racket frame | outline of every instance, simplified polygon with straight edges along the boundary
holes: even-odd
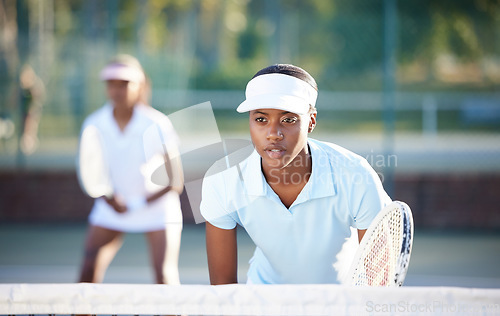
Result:
[[[375,234],[378,230],[378,226],[384,224],[383,219],[391,213],[394,212],[400,212],[402,224],[401,227],[401,238],[400,251],[397,258],[393,276],[389,276],[389,281],[388,279],[385,286],[402,286],[404,282],[409,264],[413,240],[413,235],[414,229],[412,213],[410,208],[406,203],[399,201],[393,201],[381,210],[374,219],[367,230],[355,254],[345,283],[352,285],[365,285],[363,284],[357,284],[358,282],[359,269],[365,267],[360,263],[363,263],[368,252],[368,246]]]

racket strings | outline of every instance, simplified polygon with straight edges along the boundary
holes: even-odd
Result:
[[[389,258],[389,252],[388,247],[384,246],[389,242],[386,234],[379,232],[375,237],[373,248],[364,261],[364,268],[366,272],[366,276],[368,285],[372,285],[379,284],[385,285],[383,280],[385,279],[389,269],[387,266],[387,262]]]
[[[402,214],[397,209],[387,214],[382,220],[381,224],[377,228],[369,242],[369,251],[362,262],[362,266],[357,269],[358,272],[356,285],[387,286],[391,280],[390,276],[394,275],[401,248],[400,241],[402,237]]]

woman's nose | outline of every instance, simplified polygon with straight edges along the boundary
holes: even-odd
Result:
[[[273,124],[275,125],[271,125],[268,130],[267,137],[268,140],[279,140],[283,139],[283,135],[284,136],[281,130],[277,124]]]

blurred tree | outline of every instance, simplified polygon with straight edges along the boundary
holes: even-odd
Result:
[[[405,52],[403,56],[407,59],[417,52],[425,52],[429,56],[436,57],[437,54],[444,53],[452,54],[461,59],[470,60],[485,54],[499,54],[493,40],[498,34],[499,30],[488,26],[494,26],[499,17],[500,1],[496,0],[448,0],[438,1],[424,0],[419,2],[411,1],[401,1],[400,6],[400,18],[403,28],[411,31],[410,36],[401,35],[401,44]]]
[[[237,56],[239,59],[246,60],[256,58],[258,53],[262,50],[262,44],[263,42],[256,28],[256,22],[252,21],[250,26],[247,27],[243,32],[239,34],[238,39],[237,52]]]
[[[10,91],[18,70],[19,61],[19,57],[17,41],[18,37],[18,24],[16,14],[17,10],[16,5],[16,1],[12,0],[2,0],[0,3],[0,118],[4,117],[8,117],[12,115],[11,111],[13,106],[9,106],[9,98],[13,95]]]
[[[449,56],[461,62],[471,62],[480,60],[485,57],[499,57],[499,32],[500,0],[448,0],[438,1],[424,0],[422,1],[399,1],[399,19],[401,24],[400,43],[400,61],[404,64],[419,63],[425,65],[427,75],[426,80],[434,80],[434,69],[439,58],[443,56]]]
[[[93,72],[114,52],[123,51],[138,55],[161,87],[185,87],[189,83],[192,88],[207,89],[241,88],[246,78],[265,65],[277,62],[289,62],[298,64],[311,71],[321,83],[323,89],[380,89],[382,61],[382,2],[358,0],[154,0],[73,0],[69,1],[55,0],[54,31],[58,56],[68,63],[76,63],[77,73]],[[439,56],[450,55],[460,63],[478,62],[485,57],[495,60],[500,51],[499,28],[500,0],[398,0],[398,70],[407,65],[422,64],[431,77]],[[27,33],[37,31],[29,29],[29,12],[37,10],[37,2],[26,0],[0,0],[0,23],[3,39],[0,43],[0,67],[10,68],[36,52],[28,47]],[[160,66],[178,76],[185,73],[180,80],[183,84],[176,85],[174,78],[167,78],[159,73]]]

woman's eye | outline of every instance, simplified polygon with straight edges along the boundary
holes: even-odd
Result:
[[[293,117],[289,117],[291,118],[285,118],[284,117],[283,122],[288,123],[293,123],[297,121],[297,118]]]
[[[257,122],[265,122],[266,121],[264,117],[258,117],[254,120]]]

